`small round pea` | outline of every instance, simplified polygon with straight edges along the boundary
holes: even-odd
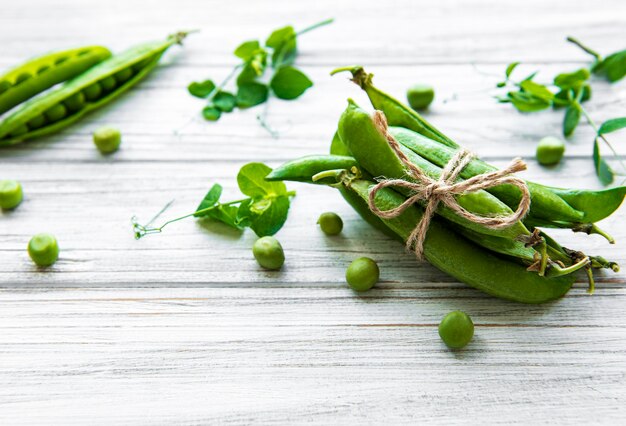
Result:
[[[58,244],[56,239],[53,235],[42,233],[32,237],[28,245],[28,253],[33,262],[39,266],[49,266],[55,263],[58,258],[59,252]]]
[[[274,270],[279,270],[284,263],[285,259],[283,248],[276,238],[270,236],[266,236],[258,239],[253,246],[253,254],[259,265],[267,269]]]
[[[61,103],[60,103],[50,108],[44,113],[46,117],[49,122],[55,122],[60,120],[64,118],[67,114],[67,108]]]
[[[102,92],[102,87],[97,82],[85,88],[83,91],[84,96],[87,101],[91,101],[95,100],[101,96]]]
[[[46,123],[46,119],[44,115],[38,115],[33,118],[27,122],[27,125],[29,129],[37,129],[43,127]]]
[[[346,280],[351,288],[356,291],[366,291],[370,289],[378,282],[380,273],[379,268],[375,261],[370,258],[362,257],[353,261],[346,270]]]
[[[131,68],[126,68],[114,74],[115,81],[120,84],[122,84],[131,78],[133,73]]]
[[[116,86],[116,82],[113,76],[109,76],[99,81],[99,83],[101,87],[104,91],[112,91]]]
[[[67,98],[64,102],[64,104],[68,110],[72,112],[77,111],[83,108],[85,104],[85,96],[82,92],[78,92],[73,95]]]
[[[337,235],[342,231],[343,227],[343,222],[340,216],[335,213],[331,212],[325,212],[320,215],[317,222],[320,226],[321,230],[328,235]]]
[[[117,151],[121,143],[121,134],[119,130],[115,128],[106,126],[97,129],[93,134],[93,141],[99,151],[104,154],[108,154]]]
[[[565,145],[563,141],[555,137],[549,136],[542,139],[537,146],[536,153],[536,158],[539,163],[543,165],[553,165],[558,163],[562,159],[565,149]]]
[[[474,325],[470,317],[465,313],[461,311],[452,311],[445,316],[439,325],[438,331],[441,338],[447,346],[453,349],[459,349],[465,347],[471,340],[474,334]]]
[[[412,109],[418,110],[422,110],[427,108],[431,104],[434,99],[434,90],[432,86],[423,84],[419,84],[413,86],[408,89],[407,94],[407,99]]]
[[[22,187],[20,183],[14,180],[0,180],[0,209],[12,209],[18,206],[21,202],[23,198],[23,194]]]

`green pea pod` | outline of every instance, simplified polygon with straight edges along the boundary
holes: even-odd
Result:
[[[341,117],[339,123],[339,134],[341,139],[347,146],[361,167],[373,176],[384,176],[391,179],[407,178],[407,170],[390,147],[384,137],[375,126],[371,118],[366,112],[351,101]],[[459,205],[473,213],[484,216],[508,215],[512,213],[511,209],[489,193],[483,190],[456,196]],[[489,235],[511,238],[531,234],[520,221],[509,227],[501,229],[492,229],[458,216],[453,210],[444,205],[440,205],[437,210],[438,214],[451,221],[474,231]],[[406,151],[404,154],[411,155],[410,160],[431,177],[437,179],[441,173],[441,169],[434,166],[420,157]]]
[[[59,83],[66,81],[79,75],[95,65],[110,57],[111,53],[107,48],[100,46],[88,46],[51,53],[33,59],[11,70],[0,77],[0,115],[17,105],[46,90]]]
[[[342,186],[338,188],[341,195],[352,208],[369,224],[386,235],[392,238],[402,242],[402,238],[392,230],[377,216],[371,212],[367,203],[358,194]]]
[[[535,273],[526,271],[525,267],[497,256],[473,243],[456,233],[434,218],[431,222],[424,243],[424,256],[429,262],[442,271],[471,286],[494,296],[518,302],[536,304],[558,299],[568,292],[575,280],[574,274],[555,278],[541,277]],[[392,219],[381,219],[384,223],[405,241],[424,212],[416,206],[412,206],[401,215]],[[379,207],[386,210],[397,207],[406,199],[388,187],[377,192],[375,201]],[[362,180],[354,180],[346,187],[355,193],[365,202],[369,196],[369,191],[374,182]]]
[[[584,215],[581,221],[587,223],[593,223],[601,220],[609,216],[619,208],[626,196],[626,186],[612,188],[601,190],[588,190],[566,189],[550,187],[543,187],[557,195],[574,208],[584,213]]]
[[[531,204],[530,215],[558,221],[574,221],[579,222],[583,220],[584,214],[574,208],[560,197],[542,185],[526,181],[531,195]],[[444,167],[456,154],[457,149],[448,147],[410,130],[400,127],[390,127],[389,131],[401,144],[415,153],[440,167]],[[519,189],[511,185],[499,185],[486,190],[497,197],[511,207],[517,206],[521,198]],[[460,176],[465,179],[481,174],[496,170],[498,169],[479,159],[473,159],[462,171]]]
[[[28,101],[0,123],[0,146],[10,145],[56,132],[75,122],[88,113],[110,102],[135,85],[154,69],[160,58],[168,48],[184,39],[187,33],[178,33],[163,41],[150,42],[136,46],[93,67],[84,73],[64,84],[60,87]]]
[[[352,81],[362,88],[366,93],[375,109],[384,112],[390,126],[399,126],[407,128],[454,148],[459,147],[456,143],[450,139],[423,118],[416,111],[375,87],[372,82],[373,74],[369,74],[360,66],[338,68],[331,72],[331,75],[345,71],[351,72],[353,76]]]
[[[312,155],[299,158],[285,163],[274,169],[264,178],[269,181],[286,180],[313,183],[312,177],[317,174],[328,170],[349,169],[358,165],[354,157],[334,155]]]

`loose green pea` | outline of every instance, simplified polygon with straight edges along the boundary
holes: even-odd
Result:
[[[565,150],[565,145],[563,141],[555,137],[549,136],[542,139],[537,146],[536,153],[536,158],[539,163],[543,165],[553,165],[558,163],[563,157]]]
[[[46,117],[49,122],[55,122],[60,120],[64,118],[67,114],[67,108],[61,103],[54,106],[49,109],[44,113]]]
[[[84,96],[87,101],[92,101],[97,99],[101,96],[102,92],[102,87],[97,82],[85,88],[83,91]]]
[[[339,234],[342,230],[343,226],[343,222],[340,216],[335,213],[331,212],[326,212],[321,214],[317,222],[320,226],[321,230],[328,235],[335,235]]]
[[[366,257],[362,257],[353,261],[347,269],[346,272],[346,280],[351,288],[356,291],[366,291],[370,289],[378,282],[380,273],[379,268],[375,261]]]
[[[64,104],[69,111],[74,112],[79,110],[83,108],[85,104],[85,97],[82,92],[78,92],[73,95],[67,98],[64,102]]]
[[[423,84],[415,85],[408,89],[407,93],[407,97],[409,104],[413,109],[418,110],[422,110],[427,108],[431,104],[434,99],[434,90],[432,86]]]
[[[0,209],[13,209],[18,206],[21,202],[23,198],[23,194],[22,187],[20,183],[14,180],[0,180]]]
[[[46,123],[46,119],[44,115],[40,115],[33,118],[27,122],[27,125],[29,129],[33,129],[34,130],[43,127]]]
[[[9,136],[11,138],[19,137],[27,133],[28,133],[29,129],[27,125],[24,125],[20,126],[11,132]]]
[[[115,128],[106,126],[98,129],[93,133],[93,141],[99,151],[104,154],[108,154],[117,151],[121,143],[121,134],[119,130]]]
[[[275,270],[279,270],[284,263],[285,259],[283,248],[276,238],[270,236],[266,236],[258,239],[253,246],[253,254],[259,265],[266,269]]]
[[[471,340],[474,334],[474,325],[470,317],[465,313],[461,311],[453,311],[446,315],[441,322],[438,329],[440,337],[447,346],[453,349],[459,349],[465,347]]]
[[[107,92],[112,91],[116,86],[116,82],[113,76],[109,76],[99,81],[99,83],[102,89]]]
[[[132,77],[132,69],[130,68],[125,68],[114,75],[115,81],[120,84],[122,84],[128,80]]]
[[[32,237],[28,245],[28,253],[33,262],[39,266],[45,267],[54,264],[58,258],[59,252],[58,244],[56,239],[53,235],[42,233]]]

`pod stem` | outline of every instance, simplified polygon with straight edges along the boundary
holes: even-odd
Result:
[[[558,266],[553,266],[550,271],[548,275],[550,278],[567,275],[579,270],[585,267],[590,264],[590,260],[587,256],[576,263],[568,267],[563,268]]]
[[[615,244],[615,239],[611,235],[599,228],[596,224],[592,223],[581,223],[583,224],[578,224],[572,227],[572,232],[583,232],[589,235],[593,234],[597,234],[603,237],[611,244]]]
[[[572,43],[587,53],[595,57],[595,58],[598,62],[602,60],[601,56],[599,53],[585,45],[577,39],[571,36],[569,36],[565,39],[569,42]]]

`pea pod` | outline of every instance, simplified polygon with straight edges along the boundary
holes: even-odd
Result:
[[[311,178],[317,174],[328,170],[343,169],[349,169],[358,165],[354,157],[335,155],[324,155],[322,156],[310,155],[290,161],[273,170],[266,176],[266,180],[273,181],[282,180],[286,180],[313,183]]]
[[[56,132],[75,122],[88,113],[110,102],[135,85],[154,69],[162,55],[168,48],[184,39],[187,33],[178,33],[162,41],[150,42],[136,46],[101,63],[56,89],[28,101],[0,123],[0,146],[10,145]],[[37,122],[38,126],[33,126],[32,122]]]
[[[47,54],[33,59],[9,71],[0,77],[0,115],[23,102],[57,84],[68,80],[82,73],[111,56],[111,52],[107,48],[100,46],[88,46]]]
[[[403,178],[407,176],[406,168],[389,146],[384,136],[380,133],[367,113],[351,101],[348,107],[343,113],[339,123],[339,136],[353,154],[360,166],[373,176],[382,176],[393,179]],[[508,215],[512,213],[511,209],[496,198],[485,191],[481,191],[460,195],[456,197],[459,204],[468,211],[484,216],[491,215]],[[490,235],[513,238],[530,233],[521,222],[502,229],[491,229],[459,216],[451,209],[444,205],[440,205],[436,212],[451,221],[478,232]],[[408,152],[404,154],[411,155],[410,160],[433,178],[438,178],[441,173],[441,169]]]
[[[596,191],[592,190],[566,189],[550,187],[545,188],[557,195],[571,206],[584,214],[582,222],[589,223],[593,223],[601,220],[609,216],[619,208],[626,196],[626,185],[618,187]]]

